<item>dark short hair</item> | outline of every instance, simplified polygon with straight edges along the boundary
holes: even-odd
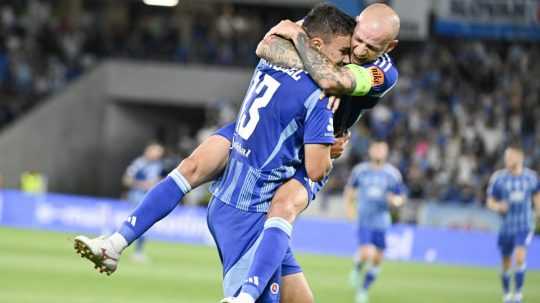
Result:
[[[321,37],[326,43],[336,36],[343,36],[352,35],[356,23],[354,18],[348,15],[332,5],[325,3],[315,5],[304,19],[303,26],[305,28],[306,32],[311,38],[316,37]]]
[[[514,139],[510,141],[507,146],[507,149],[512,149],[519,152],[523,153],[524,151],[522,143],[519,139]]]

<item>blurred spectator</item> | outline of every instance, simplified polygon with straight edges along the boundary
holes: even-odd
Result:
[[[397,59],[400,70],[400,79],[396,90],[362,120],[358,131],[364,134],[366,125],[371,138],[386,138],[392,146],[393,153],[390,160],[399,165],[411,189],[411,198],[478,203],[485,200],[483,196],[490,170],[499,167],[498,159],[507,140],[518,137],[523,140],[530,165],[537,168],[540,164],[540,154],[538,146],[540,115],[540,86],[532,75],[540,74],[540,63],[531,61],[532,56],[539,51],[538,45],[514,44],[506,42],[452,41],[433,40],[429,43],[414,46],[413,51],[401,51]],[[353,134],[351,146],[366,145]],[[426,58],[437,58],[440,60],[426,60]]]
[[[128,201],[135,207],[141,202],[146,194],[153,186],[159,182],[162,176],[162,172],[164,167],[162,159],[164,154],[164,148],[160,144],[152,143],[145,148],[143,155],[135,159],[128,167],[123,177],[123,184],[129,188],[128,195]],[[145,261],[146,258],[143,252],[144,241],[144,237],[142,237],[137,240],[134,257],[134,260],[139,261]],[[137,218],[129,218],[134,222],[136,222]]]

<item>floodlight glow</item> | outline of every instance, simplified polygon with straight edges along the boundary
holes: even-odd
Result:
[[[179,1],[177,0],[143,0],[143,1],[146,5],[157,6],[161,6],[172,7],[177,5]]]

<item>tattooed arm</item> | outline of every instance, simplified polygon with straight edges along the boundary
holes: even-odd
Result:
[[[267,34],[267,37],[271,35],[278,35],[288,39],[292,40],[305,69],[318,85],[328,94],[335,95],[354,95],[361,96],[367,94],[371,88],[373,79],[367,70],[357,65],[349,65],[345,67],[338,66],[316,48],[312,47],[310,39],[301,26],[290,21],[282,21]]]
[[[266,60],[273,64],[280,66],[300,69],[304,69],[304,66],[300,57],[296,50],[295,46],[291,41],[281,37],[273,35],[270,35],[261,40],[256,50],[256,54],[257,56]]]
[[[326,93],[334,95],[350,95],[354,90],[356,86],[356,83],[354,75],[347,67],[338,67],[328,59],[328,57],[323,54],[318,50],[312,47],[308,35],[302,31],[297,34],[293,39],[294,44],[302,61],[304,64],[304,68],[317,83]]]

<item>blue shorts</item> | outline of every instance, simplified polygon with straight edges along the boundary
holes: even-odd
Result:
[[[386,247],[386,241],[385,239],[386,231],[381,229],[374,229],[366,227],[360,226],[358,228],[358,240],[359,246],[373,245],[379,250],[384,251]]]
[[[247,278],[249,269],[260,241],[260,237],[262,233],[266,219],[266,213],[245,212],[224,203],[213,197],[208,208],[208,214],[207,218],[208,226],[216,244],[223,267],[223,290],[226,297],[237,295],[243,283]],[[303,271],[296,260],[290,247],[289,247],[281,266],[270,280],[265,290],[256,302],[273,303],[278,303],[280,298],[281,277],[301,272]]]
[[[503,257],[508,257],[512,255],[515,247],[527,247],[531,243],[533,236],[533,231],[523,231],[512,235],[504,234],[499,234],[497,243]]]
[[[306,189],[308,193],[308,203],[315,199],[317,193],[324,187],[328,180],[328,175],[322,181],[316,182],[311,181],[308,177],[307,172],[304,165],[303,165],[297,169],[295,175],[291,178],[293,178],[300,182]],[[215,135],[219,135],[232,142],[234,134],[235,128],[235,122],[230,122],[219,129],[212,134]]]
[[[296,170],[295,174],[292,178],[298,181],[306,188],[308,195],[308,202],[310,202],[315,199],[317,193],[320,192],[327,182],[328,180],[328,174],[322,181],[316,182],[314,182],[309,179],[307,175],[307,172],[304,165],[301,166],[301,167]]]

